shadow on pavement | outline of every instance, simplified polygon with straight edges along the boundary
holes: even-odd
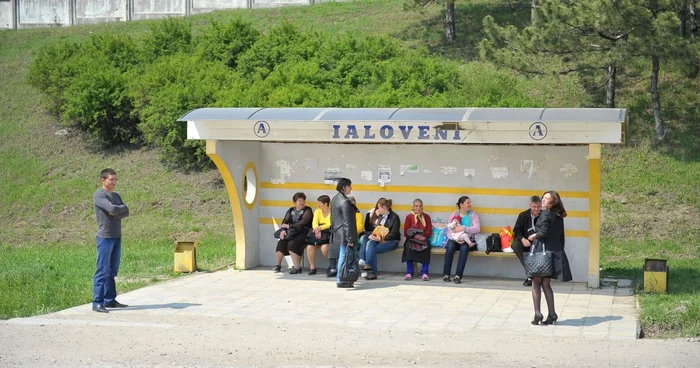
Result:
[[[199,303],[168,303],[166,304],[139,305],[131,305],[126,308],[121,308],[109,309],[110,312],[122,311],[137,310],[164,309],[168,308],[173,309],[184,309],[190,307],[203,305]]]
[[[574,319],[569,319],[557,321],[557,325],[572,326],[592,326],[603,323],[613,321],[621,320],[623,318],[620,316],[592,316],[590,317],[586,317]]]

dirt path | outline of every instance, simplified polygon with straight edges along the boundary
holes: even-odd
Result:
[[[474,331],[466,334],[441,331],[397,331],[365,330],[350,326],[339,331],[335,325],[314,323],[294,324],[269,323],[246,318],[222,319],[201,317],[132,315],[111,313],[108,319],[101,315],[75,317],[18,319],[0,322],[0,366],[4,367],[157,366],[368,366],[408,366],[431,367],[461,366],[480,367],[578,367],[582,366],[667,367],[697,367],[700,356],[700,343],[683,340],[632,340],[614,341],[582,338],[522,337],[504,336],[496,332]]]

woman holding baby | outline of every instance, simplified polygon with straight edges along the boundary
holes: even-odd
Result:
[[[446,245],[445,261],[443,269],[443,281],[450,282],[450,277],[454,255],[456,251],[460,252],[456,272],[453,280],[456,284],[460,284],[463,276],[464,270],[467,260],[469,250],[476,247],[475,237],[480,231],[480,222],[478,214],[471,209],[471,199],[467,196],[461,196],[457,203],[458,210],[451,216],[448,222],[448,241]]]

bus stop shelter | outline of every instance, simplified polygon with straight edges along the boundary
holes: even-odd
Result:
[[[559,191],[569,215],[565,221],[566,249],[575,281],[588,283],[590,287],[599,287],[600,231],[600,176],[601,144],[624,144],[628,122],[626,109],[560,108],[202,108],[186,113],[179,121],[187,122],[187,139],[206,140],[206,150],[222,175],[230,201],[235,231],[236,266],[240,269],[274,265],[276,240],[272,234],[292,202],[294,192],[305,192],[310,207],[315,207],[315,198],[323,194],[335,196],[335,179],[349,177],[353,183],[353,193],[362,212],[371,209],[379,197],[392,198],[394,211],[404,220],[415,197],[424,200],[424,211],[434,219],[446,220],[455,209],[458,197],[468,195],[480,216],[482,234],[493,233],[508,225],[513,226],[518,213],[528,208],[530,196],[553,190]],[[492,254],[478,257],[470,256],[465,273],[474,276],[521,278],[524,272],[516,257]],[[379,271],[400,272],[405,270],[398,253],[379,256]],[[433,271],[441,269],[443,257],[434,253],[431,262]]]

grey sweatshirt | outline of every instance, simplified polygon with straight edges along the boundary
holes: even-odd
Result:
[[[129,216],[129,210],[117,192],[110,193],[99,187],[93,195],[93,200],[95,208],[98,225],[98,229],[97,236],[103,238],[121,238],[121,219]]]

